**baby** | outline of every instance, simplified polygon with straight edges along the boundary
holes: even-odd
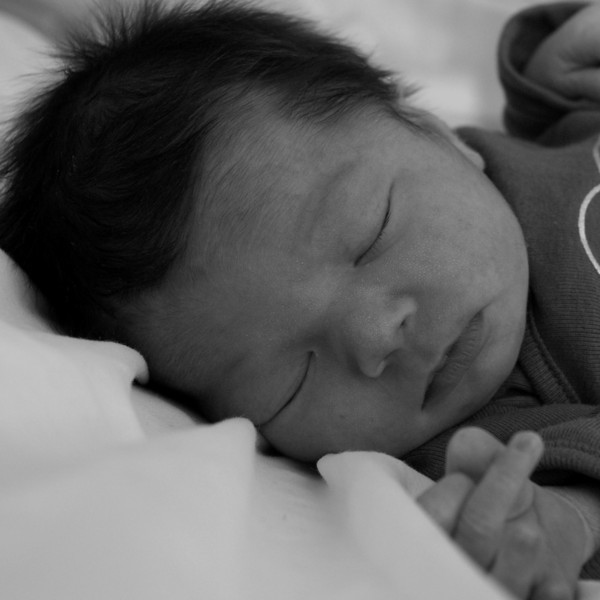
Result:
[[[250,418],[274,447],[290,457],[312,461],[329,452],[370,448],[404,458],[439,481],[418,501],[478,563],[520,598],[571,598],[582,566],[600,548],[600,441],[598,343],[600,336],[599,269],[594,257],[600,214],[591,207],[600,166],[594,131],[600,131],[600,73],[592,67],[599,56],[600,9],[565,4],[534,11],[514,20],[504,34],[501,56],[509,98],[507,124],[520,139],[468,129],[459,136],[433,116],[412,106],[406,89],[351,48],[294,19],[256,9],[223,4],[169,9],[147,3],[133,15],[105,20],[100,32],[72,40],[59,79],[40,95],[18,123],[5,158],[6,199],[0,210],[0,245],[23,268],[46,299],[53,318],[67,334],[126,342],[146,356],[154,382],[181,393],[191,407],[213,420],[239,415]],[[600,578],[600,566],[590,561],[585,574]],[[488,429],[463,428],[447,444],[455,428],[466,422]],[[542,453],[541,435],[547,446],[532,483],[529,479]],[[574,210],[576,240],[567,226]]]

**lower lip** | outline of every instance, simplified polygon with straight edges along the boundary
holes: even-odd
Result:
[[[483,315],[479,311],[467,325],[458,339],[453,345],[442,368],[435,374],[426,391],[423,404],[425,406],[440,398],[446,397],[460,382],[481,351],[483,343]]]

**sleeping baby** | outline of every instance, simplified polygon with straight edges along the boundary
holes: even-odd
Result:
[[[600,577],[596,553],[600,545],[600,368],[600,209],[594,202],[600,188],[600,7],[570,3],[534,8],[510,20],[500,44],[500,76],[507,92],[506,134],[466,128],[456,132],[412,103],[411,88],[372,64],[356,50],[294,18],[228,3],[169,8],[148,2],[130,14],[107,17],[90,33],[72,38],[55,81],[38,95],[16,123],[2,166],[7,196],[0,210],[0,246],[29,274],[59,327],[68,334],[124,342],[144,354],[154,383],[176,392],[192,408],[211,420],[245,415],[280,453],[308,462],[342,450],[377,450],[402,458],[438,482],[418,499],[421,505],[477,563],[519,598],[572,599],[578,576]]]

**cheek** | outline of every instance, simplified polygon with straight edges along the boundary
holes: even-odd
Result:
[[[455,297],[458,290],[469,290],[481,276],[487,276],[489,257],[485,246],[486,240],[469,223],[459,222],[449,216],[447,219],[432,219],[428,222],[424,219],[421,226],[416,225],[412,228],[411,235],[401,240],[392,258],[396,263],[390,263],[391,273],[405,289],[412,288],[421,292],[428,297],[434,296],[441,301],[448,301],[450,296]]]
[[[521,260],[521,241],[514,217],[505,205],[504,201],[487,190],[483,190],[481,200],[472,198],[456,199],[452,204],[437,208],[431,224],[423,233],[417,243],[423,253],[430,252],[427,266],[442,285],[454,290],[495,289],[511,276],[511,272]]]
[[[351,450],[366,450],[379,451],[398,456],[405,453],[424,442],[428,437],[424,416],[409,399],[403,400],[399,391],[393,396],[371,385],[367,388],[357,383],[338,387],[325,386],[317,393],[289,407],[261,430],[265,438],[282,453],[293,458],[308,461],[316,460],[325,454]]]
[[[525,243],[521,229],[515,217],[502,200],[499,210],[491,215],[487,227],[482,227],[482,239],[479,245],[480,259],[478,270],[481,286],[502,295],[516,296],[515,301],[526,293],[528,285],[528,263]]]

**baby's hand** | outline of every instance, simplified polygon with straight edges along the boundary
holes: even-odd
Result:
[[[579,11],[539,45],[528,63],[524,72],[526,77],[562,95],[572,99],[583,99],[598,103],[600,99],[600,5],[594,4]]]
[[[539,436],[530,432],[516,434],[506,447],[490,435],[479,429],[467,428],[456,433],[449,446],[446,476],[419,498],[419,503],[451,536],[473,560],[517,597],[538,600],[568,600],[575,597],[575,589],[581,566],[586,561],[587,530],[579,515],[571,505],[552,492],[534,484],[528,479],[542,453],[543,445]]]

